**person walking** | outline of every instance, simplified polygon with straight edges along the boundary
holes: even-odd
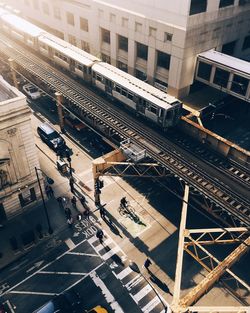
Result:
[[[50,197],[50,192],[49,187],[50,186],[46,185],[45,190],[48,200]]]
[[[100,210],[100,215],[102,219],[104,219],[106,215],[106,211],[103,205],[102,207],[101,205]]]
[[[71,192],[74,194],[75,190],[74,185],[74,178],[72,177],[70,177],[69,182]]]
[[[54,196],[54,192],[52,187],[50,186],[48,186],[48,191],[50,198]]]
[[[80,201],[83,207],[86,208],[86,199],[84,195],[82,195],[80,199]]]
[[[90,210],[87,208],[85,208],[85,212],[84,210],[83,214],[86,219],[89,219],[90,214]]]
[[[73,224],[73,218],[71,217],[67,219],[67,221],[69,228],[72,228]]]
[[[73,208],[75,208],[77,211],[77,204],[76,206],[77,200],[75,196],[73,196],[71,200],[71,201]]]
[[[101,244],[103,243],[103,239],[104,235],[103,231],[100,229],[98,229],[96,233],[96,236],[99,240]]]
[[[58,197],[57,200],[60,208],[64,209],[63,202],[63,201],[62,197]]]
[[[144,263],[144,266],[149,273],[149,270],[150,272],[149,267],[152,263],[149,259],[150,258],[147,258]]]
[[[66,207],[64,211],[65,213],[66,219],[68,219],[66,220],[71,219],[72,215],[72,213],[70,209],[71,208]]]

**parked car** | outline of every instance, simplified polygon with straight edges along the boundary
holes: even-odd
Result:
[[[42,95],[42,93],[37,87],[30,83],[29,83],[27,84],[26,84],[22,87],[24,91],[31,99],[35,100],[41,97]]]
[[[64,119],[66,124],[70,126],[72,128],[78,130],[76,131],[80,131],[85,128],[86,128],[86,125],[80,121],[76,118],[70,115],[64,117],[66,118]]]
[[[108,311],[104,308],[101,306],[99,305],[94,308],[88,311],[84,311],[87,313],[108,313]]]
[[[52,128],[49,124],[45,123],[39,126],[38,125],[37,131],[42,140],[43,141],[51,148],[55,151],[56,151],[60,150],[64,148],[66,144],[65,141],[57,131]]]

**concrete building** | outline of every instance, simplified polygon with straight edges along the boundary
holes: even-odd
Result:
[[[15,88],[10,85],[0,75],[0,223],[1,223],[21,213],[35,203],[40,196],[39,189],[34,168],[39,165],[38,158],[33,136],[31,125],[31,112],[26,102],[26,97]]]
[[[51,0],[7,0],[13,7],[18,8],[25,17],[58,36],[123,70],[160,88],[177,97],[183,97],[189,93],[193,80],[197,54],[204,51],[214,48],[219,51],[232,55],[245,58],[250,55],[250,0],[244,0],[139,0]]]

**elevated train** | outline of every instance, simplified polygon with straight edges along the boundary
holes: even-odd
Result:
[[[158,125],[164,130],[177,124],[182,114],[182,103],[174,97],[122,71],[111,65],[101,61],[100,59],[80,49],[38,27],[18,16],[0,8],[0,28],[13,39],[19,41],[35,50],[37,52],[46,57],[55,64],[63,68],[99,89],[109,96],[118,100],[133,111]]]

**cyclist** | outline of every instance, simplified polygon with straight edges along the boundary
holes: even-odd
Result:
[[[123,197],[120,201],[120,205],[125,208],[127,208],[128,200],[127,202],[126,197]]]

